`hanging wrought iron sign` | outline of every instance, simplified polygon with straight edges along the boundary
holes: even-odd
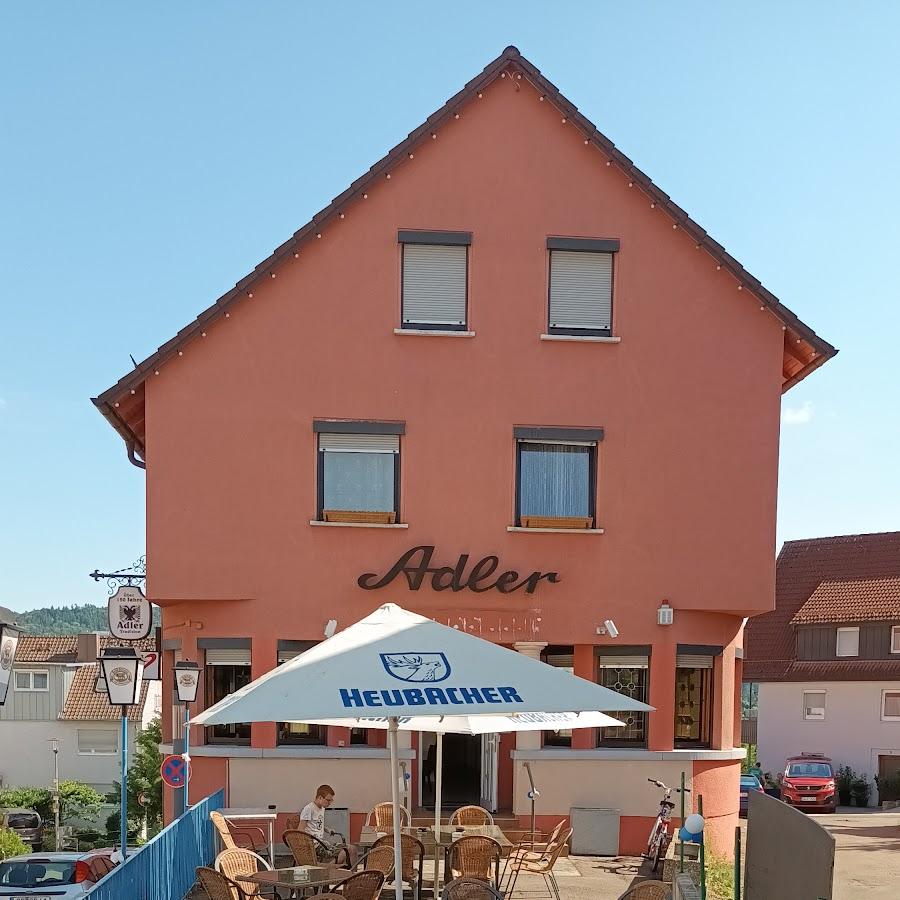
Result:
[[[468,571],[470,554],[460,554],[454,566],[432,566],[431,561],[435,550],[435,546],[417,546],[404,553],[384,575],[380,576],[376,573],[367,573],[360,576],[357,581],[358,585],[365,590],[375,590],[388,586],[401,574],[405,576],[409,590],[418,591],[429,574],[431,588],[436,591],[450,590],[456,592],[468,589],[479,594],[494,589],[504,593],[511,593],[523,588],[526,594],[533,594],[539,582],[557,583],[561,579],[557,572],[533,572],[523,577],[516,570],[506,570],[495,576],[500,564],[499,557],[493,555],[485,557],[474,563]]]
[[[140,588],[133,585],[122,585],[108,600],[108,624],[111,635],[118,639],[130,641],[141,640],[149,635],[153,625],[151,605]]]

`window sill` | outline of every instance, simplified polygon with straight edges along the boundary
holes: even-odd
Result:
[[[559,528],[538,528],[514,526],[508,526],[506,531],[516,533],[539,533],[568,534],[572,535],[587,534],[596,535],[604,533],[604,529],[600,528],[581,529]]]
[[[545,341],[559,341],[616,344],[621,342],[621,337],[617,336],[601,336],[579,335],[551,334],[540,334],[540,340]]]
[[[309,520],[310,526],[323,527],[333,527],[342,528],[346,527],[357,528],[384,529],[408,529],[408,523],[383,524],[377,523],[351,522],[328,522],[317,520]]]
[[[395,328],[393,331],[395,335],[418,336],[443,337],[466,338],[474,338],[477,334],[473,331],[443,330],[423,329],[401,328]]]

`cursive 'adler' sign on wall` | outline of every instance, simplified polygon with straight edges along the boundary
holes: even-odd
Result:
[[[558,583],[561,577],[555,572],[543,573],[536,571],[524,577],[514,570],[506,570],[494,578],[495,573],[499,567],[499,558],[493,555],[484,557],[472,565],[467,575],[466,570],[469,563],[469,554],[461,554],[454,566],[431,566],[431,560],[435,550],[435,546],[418,546],[409,550],[400,557],[387,573],[380,577],[377,573],[368,573],[358,577],[358,585],[365,590],[379,589],[391,584],[401,573],[405,576],[410,590],[419,590],[427,576],[431,576],[431,588],[436,591],[450,590],[457,592],[466,589],[479,593],[495,589],[503,593],[511,593],[524,587],[526,594],[533,593],[540,581],[545,580],[550,583]]]

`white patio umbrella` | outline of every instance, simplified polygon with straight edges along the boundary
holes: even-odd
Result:
[[[528,713],[574,713],[599,711],[652,710],[649,706],[531,658],[388,603],[360,621],[245,686],[192,719],[191,724],[204,725],[287,720],[309,722],[346,718],[387,716],[388,722],[396,872],[402,871],[400,832],[397,735],[400,718],[427,717],[433,721],[443,716],[514,715]],[[402,900],[402,881],[396,880],[396,900]]]

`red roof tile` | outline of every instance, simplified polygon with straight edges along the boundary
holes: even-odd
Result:
[[[98,663],[78,666],[63,708],[59,717],[62,720],[95,721],[119,720],[122,716],[119,707],[110,705],[105,694],[96,693],[94,688],[99,672]],[[128,708],[128,720],[133,721],[142,721],[149,684],[145,680],[142,685],[139,703]]]
[[[823,581],[793,617],[792,624],[805,624],[900,620],[900,576],[878,579],[842,580]]]
[[[854,659],[848,660],[814,661],[798,661],[790,664],[783,672],[778,680],[783,681],[877,681],[881,680],[892,681],[900,679],[900,659],[886,660],[873,660]]]
[[[823,582],[879,581],[900,577],[900,532],[838,536],[786,542],[779,554],[776,569],[776,609],[750,619],[745,630],[745,653],[743,676],[745,681],[762,681],[785,680],[795,664],[795,642],[791,621]],[[860,669],[846,662],[835,662],[834,666],[847,666],[848,673]],[[827,665],[831,663],[802,663],[804,667]],[[850,677],[864,679],[862,673]]]
[[[77,659],[77,635],[52,636],[23,634],[20,638],[16,654],[16,663],[75,663]],[[145,652],[156,648],[155,638],[149,637],[133,645]],[[100,649],[122,643],[108,635],[101,635],[100,640]]]

